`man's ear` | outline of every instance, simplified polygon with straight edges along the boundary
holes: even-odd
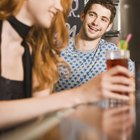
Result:
[[[106,31],[107,32],[111,30],[113,23],[110,23]]]
[[[85,19],[85,14],[83,12],[80,14],[80,18],[83,23],[84,17]]]

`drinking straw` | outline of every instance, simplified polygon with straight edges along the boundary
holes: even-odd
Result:
[[[123,46],[123,47],[125,50],[128,49],[128,44],[131,38],[132,38],[132,34],[129,33]]]
[[[120,40],[119,45],[120,43],[120,48],[121,50],[125,50],[124,45],[126,41],[124,40]],[[127,45],[127,44],[126,43],[126,45]]]

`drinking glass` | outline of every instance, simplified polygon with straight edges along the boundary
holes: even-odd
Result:
[[[128,50],[117,50],[115,51],[108,51],[106,54],[106,60],[107,68],[108,70],[113,67],[117,65],[119,65],[124,67],[128,69],[128,61],[130,57],[130,51]],[[120,93],[116,92],[119,94],[128,95],[128,93]],[[122,75],[121,73],[116,74],[118,75]],[[123,76],[127,76],[125,75],[123,75]]]
[[[129,50],[118,50],[114,51],[108,51],[106,54],[106,58],[107,62],[106,60],[107,66],[107,68],[108,70],[113,67],[117,65],[123,66],[124,67],[128,69],[128,59],[130,58],[130,54]]]

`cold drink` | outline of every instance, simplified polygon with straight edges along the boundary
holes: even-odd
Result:
[[[119,65],[124,67],[128,69],[128,60],[130,56],[129,51],[128,50],[125,50],[121,51],[111,51],[107,52],[106,57],[107,61],[106,59],[107,68],[108,70],[113,67]],[[129,95],[127,94],[129,93],[120,93],[116,92],[119,94]],[[118,75],[127,76],[123,74],[123,75],[120,73],[116,74]]]
[[[115,51],[109,51],[107,52],[106,57],[107,69],[109,69],[117,65],[123,66],[127,68],[128,68],[128,60],[130,56],[130,54],[128,50],[119,50]]]
[[[107,69],[109,69],[117,65],[123,66],[127,68],[128,68],[128,59],[124,59],[126,58],[122,59],[111,59],[113,60],[109,59],[108,59],[106,63],[107,63]]]

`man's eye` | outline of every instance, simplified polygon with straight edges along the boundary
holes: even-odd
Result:
[[[107,22],[108,22],[108,20],[103,18],[102,21]]]
[[[91,16],[93,16],[93,14],[88,14]]]
[[[89,13],[89,16],[97,16],[95,14],[91,13]]]

